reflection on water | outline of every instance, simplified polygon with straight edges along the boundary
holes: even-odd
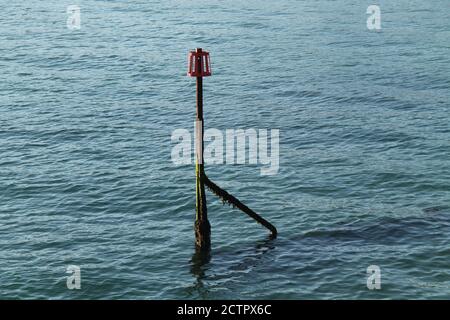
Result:
[[[203,282],[203,280],[205,277],[206,270],[208,269],[211,258],[211,249],[204,251],[198,249],[197,245],[191,259],[191,272],[195,279],[195,283],[190,289],[191,293],[196,293],[202,298],[206,298],[208,291]]]
[[[214,254],[211,250],[205,251],[201,251],[196,247],[190,262],[190,270],[195,279],[194,284],[188,289],[190,296],[197,296],[200,298],[207,299],[209,291],[208,286],[205,282],[207,280],[221,279],[221,273],[231,278],[233,273],[252,269],[258,265],[262,260],[266,253],[275,248],[275,239],[269,235],[267,238],[256,242],[254,246],[246,249],[239,248],[226,257],[217,254],[217,260],[221,261],[219,264],[215,265],[211,263],[211,259]],[[235,262],[237,258],[239,262]],[[210,275],[207,271],[211,271]]]
[[[239,270],[239,271],[252,269],[257,266],[265,255],[267,253],[271,250],[275,248],[275,243],[276,239],[269,235],[266,239],[258,241],[255,246],[250,249],[246,249],[245,251],[237,251],[235,254],[241,258],[239,262],[231,265],[228,269],[235,270]]]

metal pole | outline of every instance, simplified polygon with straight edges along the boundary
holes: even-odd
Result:
[[[199,75],[196,78],[196,109],[197,113],[196,120],[196,186],[196,219],[194,227],[195,228],[196,246],[202,250],[209,250],[210,246],[210,224],[207,217],[207,211],[204,178],[205,177],[203,160],[204,138],[203,107],[203,88],[202,77],[203,59],[201,53],[196,57],[195,66]],[[202,48],[197,48],[197,54],[202,52]]]

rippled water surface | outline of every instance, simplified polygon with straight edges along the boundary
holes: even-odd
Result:
[[[450,298],[450,89],[450,25],[448,0],[377,1],[381,7],[382,31],[369,31],[366,26],[368,1],[319,0],[245,1],[14,1],[0,0],[0,298],[164,299],[305,298]],[[177,127],[192,130],[195,116],[195,80],[185,77],[187,50],[202,46],[211,52],[214,76],[205,79],[205,124],[207,128],[257,128],[280,129],[280,169],[277,175],[260,176],[260,165],[206,165],[208,176],[277,226],[280,237],[269,241],[266,231],[238,211],[224,205],[208,192],[208,202],[213,244],[210,257],[194,256],[195,174],[194,165],[175,166],[171,161],[171,133]],[[366,269],[370,264],[381,266],[382,290],[369,291],[366,286]],[[81,266],[82,290],[66,289],[66,266]],[[77,3],[81,9],[81,30],[68,30],[66,7]]]

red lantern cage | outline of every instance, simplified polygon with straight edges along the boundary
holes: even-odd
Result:
[[[187,75],[193,77],[198,77],[211,76],[211,66],[209,52],[205,51],[204,52],[201,48],[197,48],[196,51],[190,51],[188,57],[188,70]]]

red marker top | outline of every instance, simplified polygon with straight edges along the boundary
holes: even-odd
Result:
[[[188,70],[187,75],[193,77],[200,77],[211,76],[211,66],[209,52],[205,51],[198,47],[195,51],[190,51],[188,57]]]

